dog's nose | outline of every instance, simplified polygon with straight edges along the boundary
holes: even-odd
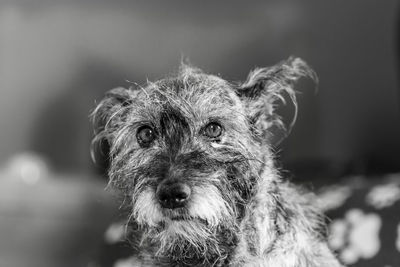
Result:
[[[156,193],[158,198],[159,203],[160,203],[163,208],[174,209],[176,208],[183,207],[189,198],[191,193],[190,187],[188,185],[181,183],[172,183],[168,184],[161,184],[158,188]]]

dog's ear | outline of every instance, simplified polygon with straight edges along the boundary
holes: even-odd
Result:
[[[95,160],[94,154],[98,152],[94,150],[98,149],[103,150],[103,146],[108,146],[112,144],[115,133],[119,126],[125,122],[129,111],[129,107],[133,102],[135,95],[133,90],[120,87],[111,90],[106,93],[105,96],[92,112],[91,116],[93,123],[95,135],[92,142],[92,156]]]
[[[297,114],[297,105],[296,94],[294,89],[294,85],[297,80],[302,77],[308,77],[312,79],[317,83],[317,77],[314,71],[302,59],[290,57],[290,58],[273,66],[264,68],[257,68],[249,73],[247,80],[238,86],[237,93],[245,106],[247,115],[256,136],[262,140],[259,141],[268,141],[276,145],[279,142],[290,133],[290,131],[296,120]],[[276,110],[280,104],[286,104],[285,98],[287,95],[293,104],[295,109],[293,118],[287,127],[281,118],[277,113]],[[273,134],[278,129],[283,130],[283,137],[279,138]]]
[[[91,115],[93,120],[95,135],[103,132],[109,132],[120,125],[124,121],[129,107],[133,101],[133,95],[131,90],[120,87],[111,90],[106,93],[105,96],[97,106]],[[106,138],[110,138],[107,135]]]

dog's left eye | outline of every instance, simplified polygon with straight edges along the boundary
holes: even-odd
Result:
[[[136,135],[138,141],[141,146],[147,146],[154,140],[156,136],[154,131],[151,127],[147,126],[143,126],[139,128]]]
[[[222,126],[219,124],[215,122],[211,122],[213,123],[209,123],[204,129],[204,135],[205,135],[210,138],[217,138],[221,136],[222,132]]]

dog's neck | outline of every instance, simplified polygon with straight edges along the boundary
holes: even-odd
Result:
[[[257,192],[250,203],[247,207],[245,214],[240,226],[241,238],[234,253],[236,257],[231,260],[239,264],[242,258],[253,257],[264,255],[266,251],[270,251],[273,247],[273,245],[279,234],[276,223],[276,219],[280,210],[277,209],[277,199],[280,194],[275,183],[271,183],[267,180],[261,181],[261,182]]]

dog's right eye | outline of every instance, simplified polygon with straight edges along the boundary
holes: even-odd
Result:
[[[204,129],[204,135],[212,139],[216,139],[220,137],[222,134],[222,132],[223,130],[221,125],[215,122],[210,122]]]
[[[150,145],[155,138],[156,137],[155,132],[150,126],[143,126],[139,128],[136,135],[138,143],[142,146],[146,147],[146,146]]]

